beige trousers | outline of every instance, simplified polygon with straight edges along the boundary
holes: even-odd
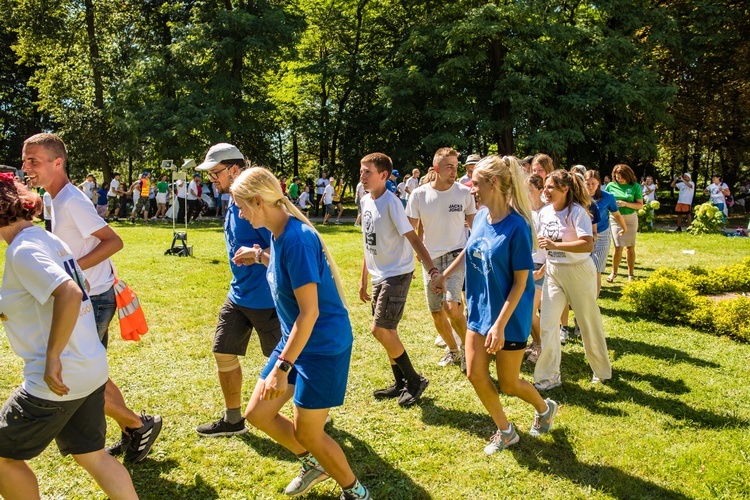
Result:
[[[596,270],[592,259],[588,258],[581,262],[574,264],[554,264],[547,262],[545,282],[542,293],[540,325],[541,330],[542,352],[535,366],[534,377],[535,383],[560,377],[561,351],[559,321],[564,308],[571,305],[581,331],[586,357],[595,376],[602,380],[611,379],[612,373],[600,311],[597,302],[597,291]]]

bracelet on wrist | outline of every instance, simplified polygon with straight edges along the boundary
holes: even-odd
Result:
[[[261,263],[262,261],[263,250],[262,249],[258,252],[256,252],[255,261],[257,263]]]
[[[439,272],[437,268],[435,266],[428,271],[428,274],[431,276],[436,273],[439,274]]]
[[[277,358],[278,360],[289,364],[293,366],[294,366],[294,363],[280,356],[277,356]]]

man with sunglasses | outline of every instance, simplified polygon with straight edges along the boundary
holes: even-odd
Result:
[[[224,416],[216,421],[198,426],[196,430],[201,436],[212,437],[231,436],[248,432],[242,410],[242,370],[238,356],[245,356],[253,329],[257,329],[263,354],[268,357],[279,342],[281,335],[280,325],[266,278],[266,267],[260,264],[248,265],[237,265],[233,260],[238,251],[244,248],[252,249],[256,244],[265,249],[270,248],[271,234],[266,228],[256,229],[247,220],[240,217],[240,208],[230,199],[224,221],[225,238],[232,277],[227,298],[220,311],[212,350],[217,364],[218,376],[225,402]],[[219,143],[210,148],[203,162],[195,170],[207,172],[209,179],[218,189],[219,193],[228,193],[232,182],[244,169],[247,163],[237,147],[226,143]]]

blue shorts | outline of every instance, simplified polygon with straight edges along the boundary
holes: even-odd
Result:
[[[304,355],[297,359],[288,376],[288,383],[295,386],[293,401],[296,406],[307,409],[325,409],[343,405],[347,384],[352,347],[350,346],[340,354],[330,356],[326,355]],[[260,379],[264,380],[274,368],[281,351],[277,349],[271,355],[266,365],[261,372]]]

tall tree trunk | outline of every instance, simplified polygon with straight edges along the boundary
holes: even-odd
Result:
[[[94,107],[97,114],[96,118],[97,122],[95,129],[100,133],[105,134],[107,128],[104,122],[104,110],[103,87],[101,65],[98,42],[96,37],[95,8],[93,0],[84,0],[85,10],[85,18],[88,41],[89,53],[91,64],[94,87]],[[103,146],[102,153],[99,157],[100,161],[99,167],[103,173],[104,181],[111,180],[112,174],[109,151]],[[104,146],[107,144],[103,136],[101,143]]]

